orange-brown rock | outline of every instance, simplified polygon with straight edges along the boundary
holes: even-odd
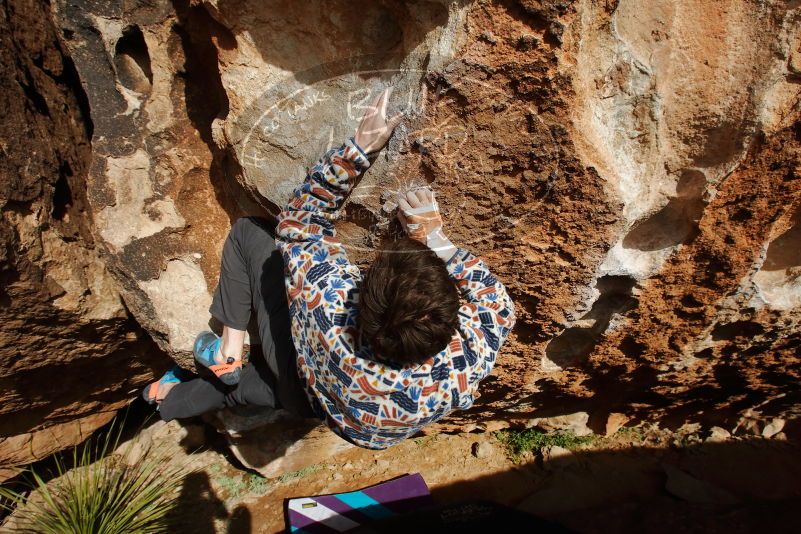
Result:
[[[116,324],[94,342],[102,354],[128,354],[123,328],[138,328],[104,299],[90,300],[83,287],[108,287],[105,298],[118,291],[136,321],[172,358],[186,363],[193,335],[209,322],[207,309],[217,276],[220,248],[232,220],[244,214],[274,215],[316,156],[353,130],[371,90],[388,84],[397,88],[392,107],[410,114],[349,201],[337,226],[355,261],[366,264],[379,241],[394,231],[391,193],[411,184],[430,183],[437,189],[451,239],[483,256],[513,293],[520,320],[473,410],[450,417],[438,430],[516,423],[586,412],[588,427],[603,433],[609,421],[658,420],[674,426],[697,419],[732,431],[744,412],[792,420],[799,410],[801,290],[801,114],[799,107],[801,60],[801,12],[796,2],[739,0],[652,1],[584,0],[326,2],[324,10],[311,3],[245,0],[177,0],[171,4],[55,0],[49,16],[63,38],[38,45],[45,57],[70,57],[75,66],[58,91],[27,91],[31,116],[47,126],[17,145],[29,154],[42,145],[61,149],[36,153],[50,170],[39,181],[9,180],[7,228],[8,242],[41,241],[43,253],[30,263],[48,264],[51,273],[18,285],[17,302],[33,302],[70,308],[77,317]],[[59,219],[57,173],[66,161],[73,202]],[[40,413],[85,417],[87,406],[42,402]],[[42,350],[17,359],[18,370],[58,361]],[[44,331],[59,338],[82,339],[71,319]],[[24,72],[53,69],[33,54]],[[63,366],[65,377],[81,372],[71,361]],[[26,82],[13,87],[24,101]],[[67,121],[44,112],[57,108]]]
[[[3,3],[0,57],[0,96],[3,112],[0,140],[3,156],[0,160],[0,329],[0,465],[6,478],[9,467],[25,464],[83,440],[131,400],[132,393],[169,362],[130,315],[92,235],[92,221],[87,210],[85,176],[91,150],[92,122],[74,65],[60,43],[47,7],[41,2],[22,0]]]

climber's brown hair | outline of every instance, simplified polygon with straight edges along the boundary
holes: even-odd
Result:
[[[458,324],[459,293],[448,273],[444,263],[435,253],[419,242],[408,238],[403,238],[389,244],[381,250],[367,272],[362,283],[359,307],[359,322],[362,333],[370,343],[378,358],[399,364],[419,364],[445,349],[455,332]]]

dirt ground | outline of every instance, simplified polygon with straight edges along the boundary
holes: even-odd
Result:
[[[328,461],[268,480],[238,467],[226,449],[224,438],[199,425],[182,426],[157,422],[144,432],[174,448],[173,461],[183,461],[193,471],[187,476],[179,500],[180,520],[187,533],[267,533],[284,531],[284,499],[295,497],[355,490],[408,473],[421,472],[437,504],[488,499],[548,518],[578,532],[710,532],[801,531],[797,510],[801,502],[801,443],[784,439],[744,438],[710,438],[707,431],[689,427],[674,433],[653,427],[623,428],[610,437],[597,436],[571,450],[548,446],[513,460],[506,445],[493,433],[440,434],[411,440],[384,452],[351,448]]]

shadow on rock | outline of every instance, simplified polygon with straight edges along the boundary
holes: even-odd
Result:
[[[505,472],[436,488],[431,493],[438,503],[469,501],[479,495],[556,522],[578,532],[718,532],[801,531],[801,519],[797,512],[801,499],[801,443],[760,439],[706,443],[690,446],[657,449],[641,446],[624,449],[570,452],[560,448],[544,449],[537,459]]]
[[[175,525],[192,525],[191,531],[196,534],[216,534],[215,520],[224,520],[228,518],[228,514],[222,500],[218,498],[211,486],[208,474],[200,470],[189,474],[185,477],[173,519]]]
[[[231,512],[231,513],[226,532],[229,534],[250,534],[253,528],[251,515],[248,509],[244,505],[240,505]]]
[[[230,450],[239,462],[267,479],[329,461],[340,452],[354,447],[333,433],[317,419],[300,419],[283,410],[276,410],[254,407],[243,407],[221,411],[206,419],[227,437]]]

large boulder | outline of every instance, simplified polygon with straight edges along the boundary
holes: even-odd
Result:
[[[2,392],[0,415],[0,481],[15,473],[15,468],[82,441],[130,401],[135,392],[170,362],[129,313],[92,235],[91,220],[87,205],[85,177],[90,155],[91,124],[74,65],[61,46],[47,6],[37,1],[20,0],[4,3],[5,16],[0,24],[0,73],[0,97],[4,114],[0,132],[0,177],[0,381]]]
[[[106,247],[109,265],[123,285],[126,302],[162,347],[179,361],[187,362],[194,336],[209,323],[208,307],[215,286],[222,243],[233,220],[244,214],[274,216],[305,175],[305,167],[329,146],[351,136],[369,95],[381,84],[391,84],[412,104],[421,101],[425,74],[443,66],[456,50],[466,8],[444,2],[396,3],[334,2],[321,9],[302,3],[244,1],[164,4],[156,8],[142,2],[54,2],[53,16],[64,31],[95,118],[92,161],[87,180],[95,231]],[[387,160],[377,163],[371,179],[390,174]]]
[[[91,115],[91,151],[83,167],[72,166],[77,190],[86,190],[85,233],[96,244],[91,261],[107,270],[135,320],[174,360],[186,363],[194,334],[209,324],[208,306],[216,283],[221,246],[232,221],[243,215],[274,216],[317,155],[352,133],[366,100],[384,85],[397,87],[391,108],[408,110],[408,117],[348,203],[337,226],[355,261],[366,264],[379,240],[392,232],[392,192],[415,183],[432,183],[438,191],[451,237],[484,257],[513,294],[520,319],[474,410],[452,416],[438,428],[467,428],[487,419],[514,423],[586,411],[590,429],[604,430],[609,414],[677,423],[700,417],[732,429],[740,413],[755,407],[764,415],[791,415],[799,402],[801,291],[801,206],[799,202],[799,93],[801,12],[796,3],[751,0],[672,2],[577,0],[346,2],[307,3],[246,0],[177,0],[173,2],[53,0],[50,11],[86,99],[66,106]],[[98,302],[86,308],[111,310]]]

